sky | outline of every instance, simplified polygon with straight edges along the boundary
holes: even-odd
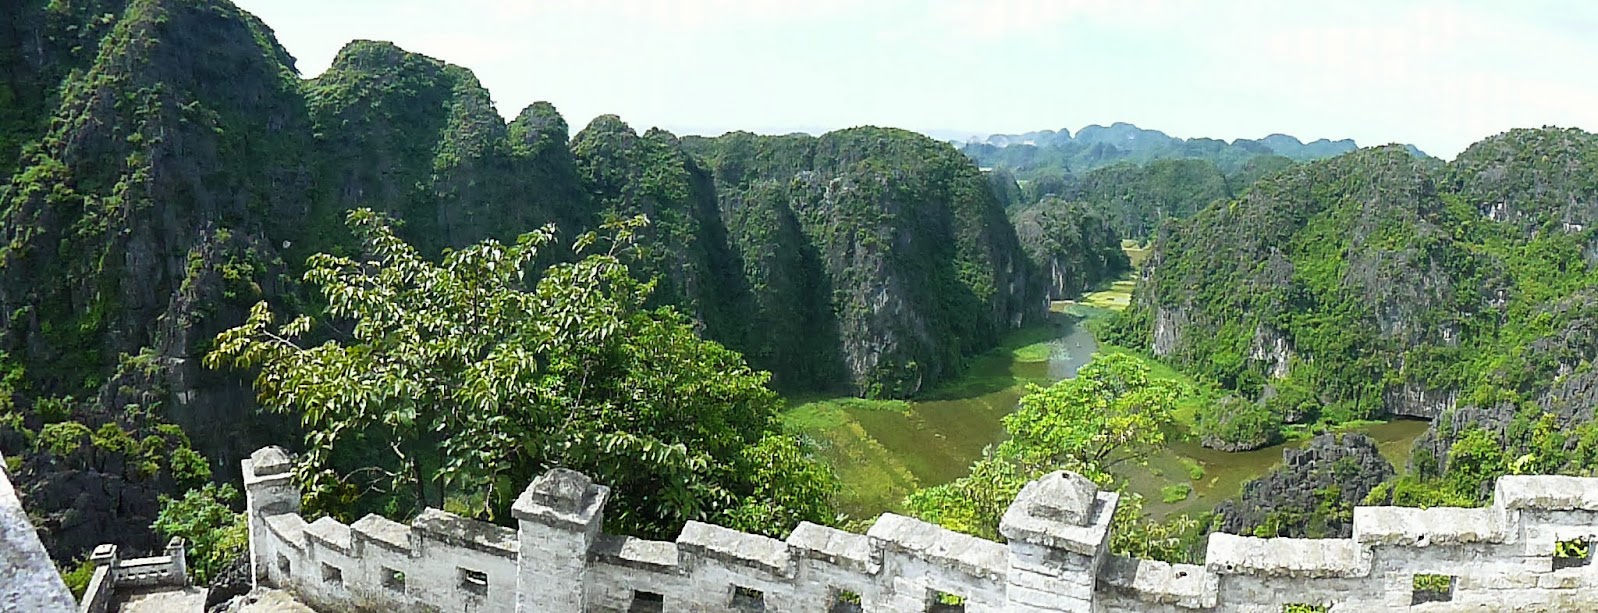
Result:
[[[656,126],[681,134],[715,134],[738,129],[764,133],[817,132],[860,125],[894,126],[954,137],[1128,122],[1181,137],[1256,138],[1279,132],[1303,138],[1353,138],[1362,145],[1409,143],[1447,159],[1477,140],[1512,128],[1551,125],[1598,130],[1598,1],[1583,0],[754,0],[234,0],[269,24],[307,79],[324,71],[342,45],[353,39],[381,40],[473,70],[507,118],[539,99],[553,103],[576,131],[600,114],[617,114],[638,130]]]

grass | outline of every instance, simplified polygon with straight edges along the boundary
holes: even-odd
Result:
[[[836,500],[841,512],[857,517],[873,516],[883,510],[899,510],[904,497],[921,485],[920,480],[946,478],[952,457],[962,457],[957,468],[963,471],[981,449],[984,425],[996,419],[971,408],[952,409],[945,405],[975,402],[996,405],[1014,401],[1007,393],[1021,384],[1012,368],[1014,362],[1046,362],[1062,329],[1052,323],[1020,329],[1007,334],[996,348],[971,360],[962,376],[917,396],[918,409],[911,412],[911,403],[904,400],[876,400],[818,395],[789,397],[789,407],[781,416],[785,430],[817,442],[820,457],[835,471],[843,488]],[[972,438],[968,442],[958,433],[968,433]],[[976,450],[966,449],[967,443],[978,446]]]
[[[1040,326],[1030,326],[1008,333],[993,353],[1002,355],[1007,354],[1010,359],[1019,362],[1042,362],[1048,360],[1055,348],[1054,342],[1060,334],[1053,324]]]
[[[903,400],[877,400],[848,397],[805,398],[803,399],[790,399],[789,408],[782,417],[785,425],[791,429],[804,430],[822,429],[841,426],[850,419],[846,410],[861,410],[902,412],[908,410],[909,406],[908,402]]]
[[[1129,306],[1135,284],[1135,280],[1123,279],[1113,282],[1107,289],[1086,294],[1079,302],[1088,306],[1116,311],[1124,310]]]
[[[1193,491],[1192,486],[1186,483],[1179,483],[1168,485],[1161,488],[1161,494],[1163,502],[1167,504],[1171,504],[1184,501],[1190,497]]]
[[[1141,244],[1134,240],[1123,238],[1121,248],[1128,255],[1130,262],[1134,269],[1140,269],[1150,256],[1152,250],[1151,246],[1145,244]]]
[[[783,426],[789,431],[809,437],[817,443],[822,458],[836,473],[842,488],[837,499],[840,509],[846,513],[859,514],[861,509],[894,508],[918,485],[917,480],[905,465],[865,431],[864,427],[848,412],[849,408],[888,412],[905,410],[909,405],[903,401],[885,401],[850,398],[833,398],[796,404],[782,415]]]

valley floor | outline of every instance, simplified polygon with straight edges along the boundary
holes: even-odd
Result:
[[[997,349],[975,359],[964,375],[915,400],[870,400],[848,397],[795,397],[784,417],[786,428],[814,440],[841,480],[838,509],[855,520],[870,520],[884,512],[902,512],[903,499],[915,489],[947,483],[963,476],[987,446],[1003,441],[1002,417],[1014,410],[1029,384],[1046,385],[1070,376],[1097,353],[1133,354],[1149,365],[1153,377],[1178,381],[1195,392],[1177,402],[1177,427],[1169,434],[1169,445],[1146,464],[1118,471],[1130,490],[1145,496],[1145,510],[1157,519],[1180,513],[1200,514],[1239,494],[1243,484],[1270,471],[1281,462],[1283,450],[1304,445],[1308,432],[1291,432],[1284,443],[1246,452],[1225,452],[1203,447],[1189,434],[1199,405],[1213,400],[1203,386],[1165,364],[1124,348],[1097,345],[1086,323],[1126,308],[1134,282],[1130,277],[1076,301],[1055,302],[1048,323],[1012,332]],[[1415,420],[1351,423],[1338,430],[1362,433],[1376,440],[1384,456],[1401,472],[1413,441],[1426,431],[1427,422]],[[1128,252],[1140,262],[1147,254]]]

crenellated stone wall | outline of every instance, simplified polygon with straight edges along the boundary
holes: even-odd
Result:
[[[885,513],[864,536],[806,523],[784,541],[691,521],[675,541],[651,541],[601,532],[609,490],[579,473],[557,468],[534,481],[512,507],[517,528],[496,526],[429,509],[407,525],[370,515],[348,526],[324,517],[309,523],[299,515],[299,491],[289,482],[289,457],[280,449],[267,447],[243,462],[256,582],[289,590],[307,603],[332,611],[505,611],[553,613],[652,611],[679,613],[706,611],[885,612],[962,610],[943,596],[958,596],[970,612],[1155,612],[1210,611],[1277,613],[1291,603],[1329,606],[1331,611],[1543,611],[1598,610],[1598,565],[1554,556],[1557,541],[1598,541],[1598,479],[1544,476],[1501,477],[1492,506],[1482,509],[1362,507],[1356,509],[1352,539],[1265,539],[1222,534],[1211,536],[1204,565],[1169,564],[1108,555],[1109,524],[1119,497],[1072,473],[1053,473],[1025,486],[1001,521],[1005,544],[971,537],[908,517]],[[1449,576],[1448,589],[1417,596],[1412,588],[1416,574]]]

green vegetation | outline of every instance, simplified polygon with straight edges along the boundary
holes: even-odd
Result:
[[[775,432],[778,399],[736,353],[696,336],[687,321],[669,308],[645,309],[652,285],[634,280],[623,261],[640,220],[606,226],[614,238],[589,233],[577,238],[573,252],[601,251],[538,271],[529,270],[541,247],[553,240],[549,229],[523,236],[510,246],[492,240],[447,254],[441,264],[430,263],[394,234],[384,217],[359,209],[348,220],[370,263],[324,254],[313,256],[306,278],[327,300],[327,316],[351,325],[347,339],[310,345],[301,340],[314,324],[305,315],[278,326],[267,303],[258,303],[245,324],[220,334],[207,364],[259,369],[255,384],[267,409],[300,415],[307,434],[300,468],[311,507],[346,517],[362,509],[439,507],[447,497],[482,501],[476,516],[503,520],[520,487],[551,465],[581,470],[612,487],[617,505],[606,521],[613,530],[658,537],[675,533],[687,519],[710,518],[734,528],[781,535],[799,521],[829,522],[833,480],[791,441]],[[369,453],[373,440],[385,441],[393,455]],[[522,287],[531,272],[539,279],[531,291]]]
[[[1412,589],[1417,592],[1421,591],[1439,593],[1449,593],[1452,589],[1452,577],[1448,575],[1430,574],[1416,574],[1412,580]]]
[[[1585,289],[1598,280],[1582,253],[1582,234],[1556,231],[1525,234],[1516,226],[1481,217],[1492,204],[1471,199],[1485,179],[1466,168],[1529,162],[1484,160],[1530,147],[1568,158],[1598,149],[1591,137],[1565,132],[1523,131],[1492,139],[1472,148],[1454,167],[1439,170],[1396,148],[1370,150],[1303,166],[1262,182],[1238,200],[1208,208],[1192,219],[1178,222],[1156,247],[1165,257],[1140,299],[1106,330],[1111,341],[1135,347],[1152,347],[1155,316],[1181,314],[1161,352],[1177,366],[1201,379],[1214,381],[1246,401],[1218,407],[1209,420],[1217,436],[1245,443],[1277,422],[1336,424],[1419,410],[1401,399],[1456,390],[1462,404],[1534,403],[1559,369],[1577,366],[1586,358],[1564,331],[1595,316]],[[1455,181],[1439,194],[1415,189],[1445,177]],[[1254,358],[1272,344],[1287,348],[1282,357]],[[1502,308],[1487,308],[1488,294],[1505,296]]]
[[[1069,470],[1083,474],[1107,488],[1116,484],[1110,472],[1122,464],[1139,462],[1162,448],[1180,390],[1170,382],[1150,378],[1148,368],[1130,355],[1099,355],[1071,378],[1045,388],[1032,385],[1015,412],[1002,419],[1009,437],[971,466],[969,475],[949,483],[918,490],[904,504],[918,517],[960,531],[996,540],[999,518],[1025,483],[1053,470]],[[1128,495],[1117,513],[1112,548],[1121,553],[1180,560],[1190,555],[1199,531],[1197,521],[1182,517],[1161,525],[1142,518],[1140,496]]]
[[[1202,481],[1205,477],[1205,470],[1203,466],[1194,460],[1187,458],[1181,458],[1181,462],[1186,469],[1190,479],[1193,481]]]
[[[1068,202],[1049,197],[1034,204],[1010,209],[1009,214],[1019,240],[1030,260],[1038,265],[1047,283],[1049,298],[1054,300],[1074,298],[1131,270],[1127,255],[1122,249],[1120,235],[1093,209],[1086,205]]]
[[[193,580],[200,584],[209,584],[228,564],[249,552],[248,525],[244,514],[231,510],[240,504],[239,495],[230,483],[218,487],[209,483],[200,488],[191,489],[180,498],[161,497],[161,511],[151,528],[164,538],[182,537],[187,543],[189,566]]]
[[[1185,500],[1192,494],[1193,490],[1191,485],[1184,483],[1178,483],[1163,487],[1161,491],[1163,501],[1167,504],[1175,503]]]

